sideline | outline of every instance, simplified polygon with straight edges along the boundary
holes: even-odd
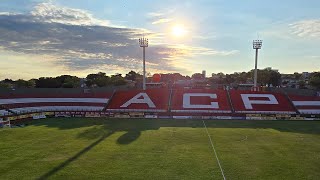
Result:
[[[224,172],[221,165],[218,157],[213,143],[210,135],[207,129],[207,127],[203,119],[202,121],[203,123],[205,128],[211,144],[213,150],[217,161],[220,168],[221,172],[222,175],[224,180],[226,180],[224,173]]]

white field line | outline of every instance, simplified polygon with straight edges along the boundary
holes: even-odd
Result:
[[[221,172],[222,175],[224,180],[226,180],[224,173],[224,172],[221,165],[215,149],[213,142],[209,133],[207,129],[207,127],[204,121],[205,120],[202,120],[208,136],[213,150],[217,161],[220,168]]]

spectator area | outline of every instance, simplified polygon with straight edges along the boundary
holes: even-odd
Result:
[[[305,96],[289,95],[289,97],[291,100],[293,104],[296,108],[301,114],[320,114],[320,97],[314,96]]]
[[[0,105],[5,106],[13,112],[18,114],[31,112],[52,111],[101,111],[107,104],[112,94],[110,93],[100,93],[98,94],[80,94],[58,95],[42,95],[44,94],[38,95],[29,94],[27,95],[17,95],[6,97],[0,97]]]

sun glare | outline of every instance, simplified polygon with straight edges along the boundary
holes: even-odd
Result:
[[[172,27],[172,34],[176,37],[182,37],[186,35],[187,33],[187,32],[184,26],[182,25],[176,25]]]

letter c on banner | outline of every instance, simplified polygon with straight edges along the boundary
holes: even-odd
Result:
[[[192,104],[191,103],[191,97],[210,97],[212,99],[217,99],[217,95],[216,94],[204,93],[186,93],[184,94],[183,95],[183,108],[188,108],[188,109],[192,108],[197,109],[219,109],[219,107],[218,102],[210,102],[210,105]]]

